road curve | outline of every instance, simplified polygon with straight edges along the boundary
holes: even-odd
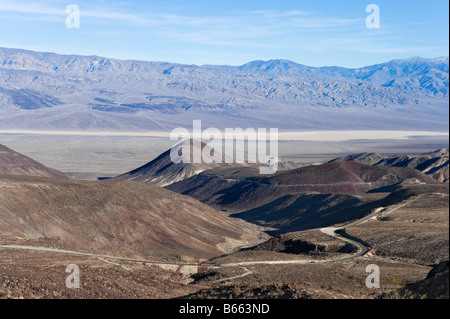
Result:
[[[299,264],[318,264],[340,262],[349,260],[363,256],[372,249],[372,248],[352,239],[339,234],[340,231],[344,231],[346,228],[356,226],[375,218],[381,213],[386,211],[386,208],[381,207],[376,209],[370,214],[359,220],[352,222],[340,227],[328,227],[320,229],[322,232],[337,239],[344,241],[354,246],[358,249],[357,253],[353,254],[349,256],[330,259],[318,260],[284,260],[262,261],[250,261],[218,264],[206,263],[167,263],[155,261],[141,260],[129,258],[74,251],[43,247],[15,245],[0,245],[0,249],[10,249],[21,250],[38,251],[52,253],[66,254],[91,257],[116,260],[146,264],[158,266],[165,269],[180,272],[186,274],[193,274],[211,269],[225,267],[241,267],[245,270],[245,274],[229,278],[223,280],[229,280],[246,276],[253,272],[244,267],[259,265],[276,265]],[[421,197],[419,196],[411,200],[390,210],[389,213],[402,207],[407,205]]]

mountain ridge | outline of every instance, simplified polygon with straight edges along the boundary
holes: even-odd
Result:
[[[435,151],[423,154],[403,155],[383,155],[375,153],[369,153],[353,154],[337,158],[329,162],[342,162],[353,161],[368,165],[377,166],[400,167],[407,167],[416,169],[436,179],[438,182],[449,183],[449,148],[444,148]]]
[[[70,129],[157,130],[178,127],[194,118],[208,120],[208,124],[217,127],[218,123],[242,121],[251,122],[253,126],[271,122],[280,127],[325,129],[332,125],[336,128],[348,127],[347,120],[352,123],[367,122],[378,129],[388,126],[400,129],[422,126],[428,129],[448,126],[449,71],[447,58],[426,59],[418,58],[395,60],[381,64],[355,69],[336,67],[310,67],[286,60],[253,61],[241,66],[201,66],[170,63],[112,59],[96,56],[62,55],[17,49],[0,49],[0,118],[3,128],[42,129]],[[340,120],[327,123],[327,117]]]
[[[309,68],[314,69],[332,69],[353,70],[357,70],[369,67],[374,67],[388,64],[401,63],[401,64],[415,62],[441,63],[445,64],[449,64],[449,56],[443,56],[432,58],[426,58],[418,56],[412,56],[408,58],[390,60],[382,63],[378,63],[361,67],[344,67],[336,65],[310,66],[296,62],[292,60],[286,59],[253,60],[241,65],[225,65],[205,64],[201,65],[195,64],[186,64],[173,62],[157,61],[130,59],[123,59],[109,58],[105,56],[97,55],[63,54],[47,51],[37,51],[25,49],[0,47],[0,52],[2,53],[6,52],[11,54],[18,53],[29,54],[42,57],[51,57],[56,59],[64,57],[67,58],[77,58],[96,59],[137,63],[145,63],[157,65],[165,65],[185,67],[195,67],[199,68],[206,67],[231,68],[245,69],[250,66],[263,65],[269,64],[274,65],[284,64],[285,65]]]
[[[287,171],[281,171],[267,177],[259,176],[257,170],[250,168],[232,169],[228,168],[206,171],[179,182],[166,186],[166,188],[181,194],[193,197],[217,209],[235,211],[249,210],[258,207],[283,196],[287,195],[313,193],[318,194],[344,194],[361,195],[381,189],[397,186],[437,185],[442,184],[430,176],[411,168],[397,167],[371,166],[355,162],[334,162],[312,166],[308,166]]]

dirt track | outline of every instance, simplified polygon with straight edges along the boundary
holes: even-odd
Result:
[[[350,238],[337,234],[337,231],[345,230],[346,227],[355,226],[365,222],[375,217],[379,214],[385,211],[385,208],[378,208],[371,214],[359,220],[337,228],[326,228],[320,229],[326,234],[351,244],[357,247],[358,252],[350,256],[342,257],[333,259],[317,260],[283,260],[261,261],[248,261],[220,264],[194,263],[162,263],[153,261],[132,259],[123,257],[96,254],[42,247],[11,245],[0,245],[0,248],[7,249],[14,249],[45,252],[93,257],[104,259],[109,259],[146,264],[155,265],[167,270],[171,270],[188,275],[206,271],[210,269],[224,267],[242,267],[246,272],[242,275],[236,276],[237,279],[252,273],[246,266],[263,265],[303,264],[326,263],[339,262],[349,260],[360,257],[366,254],[372,248],[366,246],[359,242]],[[417,197],[400,206],[393,209],[397,209],[404,206],[417,199]],[[233,279],[229,277],[227,280]]]

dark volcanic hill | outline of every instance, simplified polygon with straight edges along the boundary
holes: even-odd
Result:
[[[11,175],[19,175],[36,176],[58,178],[62,178],[66,179],[69,178],[66,174],[55,169],[49,168],[42,164],[26,156],[12,150],[6,146],[0,145],[0,174]]]
[[[383,155],[375,153],[370,153],[354,154],[334,159],[330,162],[340,162],[353,161],[369,165],[378,166],[403,167],[414,168],[432,177],[441,182],[449,182],[449,148],[445,148],[433,152],[416,155]]]
[[[145,259],[174,259],[195,260],[220,255],[235,250],[240,246],[252,244],[256,237],[255,233],[228,217],[192,198],[180,195],[159,187],[127,181],[75,181],[34,177],[0,175],[0,243],[15,243],[57,248],[98,254]]]
[[[168,150],[152,161],[134,170],[111,179],[115,180],[129,180],[147,183],[157,185],[163,187],[189,178],[202,172],[213,169],[222,168],[244,167],[248,164],[226,164],[223,156],[208,146],[204,143],[197,144],[190,140],[179,144],[174,150],[175,153],[180,155],[184,162],[174,163],[171,158],[171,150]],[[217,163],[205,163],[202,159],[202,163],[194,163],[193,158],[194,151],[199,151],[211,154],[211,159],[217,159]],[[182,154],[185,147],[190,147],[190,152]]]
[[[276,199],[286,195],[309,193],[332,194],[363,194],[379,188],[396,185],[438,184],[439,182],[419,171],[409,168],[385,167],[371,166],[353,162],[337,162],[315,166],[311,166],[288,171],[283,171],[267,177],[259,176],[257,170],[251,168],[233,169],[223,169],[206,171],[181,182],[176,183],[166,188],[195,198],[217,208],[235,211],[241,211],[255,208],[271,202]]]

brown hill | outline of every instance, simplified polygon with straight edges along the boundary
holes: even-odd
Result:
[[[154,258],[189,259],[208,258],[232,251],[240,246],[249,244],[256,238],[254,233],[230,218],[195,200],[155,186],[126,181],[72,181],[56,179],[0,175],[0,242],[39,245],[45,247],[52,246],[63,249],[117,256],[150,259]]]
[[[375,167],[353,162],[344,162],[342,163],[332,163],[316,166],[312,166],[280,173],[270,177],[261,180],[262,183],[269,183],[275,185],[294,185],[307,188],[324,193],[364,193],[372,189],[394,184],[408,180],[412,182],[435,184],[434,180],[418,171],[410,168],[384,167]]]
[[[223,169],[207,171],[185,180],[171,185],[166,188],[182,194],[191,196],[216,208],[240,212],[265,205],[282,196],[307,193],[336,194],[363,194],[379,188],[395,185],[439,184],[436,180],[416,170],[409,168],[376,167],[353,162],[337,162],[287,171],[283,171],[267,177],[261,177],[256,170],[251,168],[233,169]]]
[[[17,175],[38,176],[45,177],[62,178],[66,179],[69,177],[64,173],[59,171],[48,167],[26,156],[12,150],[6,146],[0,145],[0,174],[11,175]]]
[[[180,163],[174,163],[171,158],[171,150],[168,150],[152,161],[134,170],[111,179],[116,180],[129,180],[147,183],[157,185],[163,187],[189,178],[202,172],[220,167],[225,168],[249,166],[245,164],[226,164],[223,156],[214,150],[209,148],[205,143],[200,143],[200,150],[197,144],[190,140],[182,143],[177,146],[175,150],[184,160]],[[205,163],[202,159],[202,163],[194,163],[193,158],[194,151],[199,151],[207,154],[209,149],[212,159],[216,159],[216,163]],[[183,151],[186,147],[190,148],[189,162],[186,151],[183,155]]]
[[[329,162],[342,162],[353,161],[368,165],[379,166],[414,168],[432,177],[441,182],[449,182],[449,148],[445,148],[428,153],[416,155],[382,155],[375,153],[370,153],[354,154],[341,157],[335,159]]]

